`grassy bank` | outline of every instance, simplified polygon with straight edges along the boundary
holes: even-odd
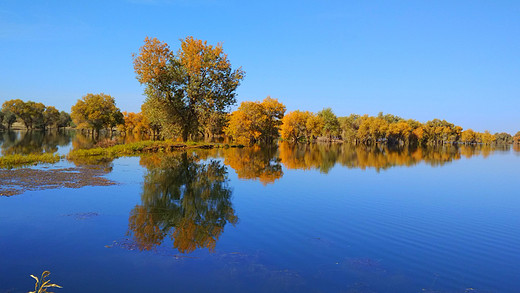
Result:
[[[241,145],[232,145],[216,143],[191,142],[183,143],[169,141],[142,141],[132,143],[117,145],[106,147],[100,147],[88,149],[79,149],[70,151],[67,156],[67,159],[73,161],[93,161],[109,158],[111,159],[124,156],[131,156],[149,153],[167,152],[180,151],[190,149],[205,149],[235,147],[244,147]],[[58,163],[62,157],[57,154],[44,153],[42,154],[30,154],[24,155],[20,154],[8,155],[0,157],[0,168],[12,168],[38,164],[43,163]]]
[[[142,142],[137,142],[106,147],[101,147],[89,149],[79,149],[71,151],[67,156],[67,159],[71,160],[89,157],[116,157],[137,155],[145,153],[168,152],[190,149],[205,149],[229,147],[244,147],[241,145],[231,145],[216,143],[212,143],[192,142],[182,143],[170,141],[140,141]]]
[[[44,153],[42,154],[34,154],[22,155],[20,154],[8,155],[0,157],[0,168],[10,168],[19,167],[38,164],[39,163],[57,163],[62,158],[57,154]]]

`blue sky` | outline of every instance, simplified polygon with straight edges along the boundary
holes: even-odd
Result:
[[[184,0],[54,1],[1,0],[0,8],[0,102],[14,98],[39,101],[66,111],[85,94],[102,92],[112,95],[122,110],[139,111],[143,99],[143,89],[136,80],[133,70],[131,54],[138,51],[146,35],[168,43],[176,52],[180,39],[190,35],[214,43],[221,42],[234,67],[242,66],[247,76],[238,90],[238,101],[261,100],[268,95],[283,102],[289,111],[297,109],[317,111],[330,106],[339,117],[353,113],[375,115],[381,111],[425,122],[434,118],[445,119],[466,128],[483,131],[516,133],[520,128],[520,1],[268,1]]]

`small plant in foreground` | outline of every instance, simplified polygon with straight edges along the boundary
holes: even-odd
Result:
[[[27,292],[30,293],[54,293],[52,292],[47,291],[47,288],[51,288],[54,287],[58,288],[62,288],[62,287],[56,284],[54,284],[50,283],[50,280],[46,280],[46,278],[50,275],[50,271],[44,271],[39,280],[37,276],[31,275],[30,275],[32,278],[36,280],[35,287],[34,291]]]

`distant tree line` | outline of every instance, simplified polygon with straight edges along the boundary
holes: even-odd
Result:
[[[54,129],[58,129],[70,126],[71,118],[67,112],[58,110],[52,106],[47,106],[41,103],[30,101],[26,102],[20,99],[13,99],[4,102],[0,111],[0,130],[10,130],[15,122],[23,123],[27,130],[39,129],[43,130]]]
[[[439,145],[459,143],[468,144],[510,144],[518,140],[520,132],[514,137],[506,133],[491,134],[488,130],[482,133],[476,132],[471,129],[465,130],[461,127],[445,120],[435,119],[424,123],[411,119],[406,119],[390,114],[380,113],[376,116],[360,115],[353,114],[345,117],[336,117],[329,107],[315,114],[308,112],[294,111],[289,113],[283,118],[280,131],[282,139],[290,141],[311,141],[315,139],[340,140],[356,144],[372,145],[378,143],[383,143],[391,145]]]
[[[122,133],[148,134],[154,137],[177,138],[183,140],[219,135],[223,135],[242,144],[270,143],[280,139],[293,142],[333,141],[339,140],[355,144],[370,145],[380,144],[395,145],[493,144],[520,143],[520,131],[515,136],[505,133],[476,132],[471,129],[466,129],[444,120],[434,119],[425,123],[389,114],[380,113],[376,116],[354,114],[338,118],[330,107],[315,113],[297,110],[286,114],[286,106],[269,96],[262,101],[246,101],[241,103],[237,110],[230,113],[230,106],[236,105],[236,90],[246,73],[240,68],[233,69],[227,56],[224,52],[221,44],[211,45],[204,41],[188,37],[181,40],[180,49],[175,53],[171,51],[169,45],[156,39],[147,37],[138,53],[133,54],[134,69],[137,79],[144,87],[145,100],[140,113],[124,112],[117,108],[113,97],[105,94],[87,94],[72,107],[70,116],[77,128],[95,134],[105,129],[111,132],[118,130]],[[47,107],[40,103],[12,100],[4,103],[0,119],[8,129],[18,118],[29,129],[63,125],[60,120],[62,115],[53,107]]]

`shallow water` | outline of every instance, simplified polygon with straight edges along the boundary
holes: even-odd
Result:
[[[124,158],[103,162],[109,171],[104,177],[118,183],[111,186],[89,186],[76,189],[66,188],[31,191],[9,197],[0,197],[0,292],[26,292],[34,286],[29,274],[39,275],[43,270],[51,271],[51,280],[65,288],[55,292],[332,292],[520,292],[520,193],[518,189],[520,154],[517,149],[467,148],[407,149],[365,148],[343,145],[282,145],[272,148],[225,149]],[[61,161],[59,167],[75,166],[73,162]],[[74,137],[61,149],[72,148]]]

